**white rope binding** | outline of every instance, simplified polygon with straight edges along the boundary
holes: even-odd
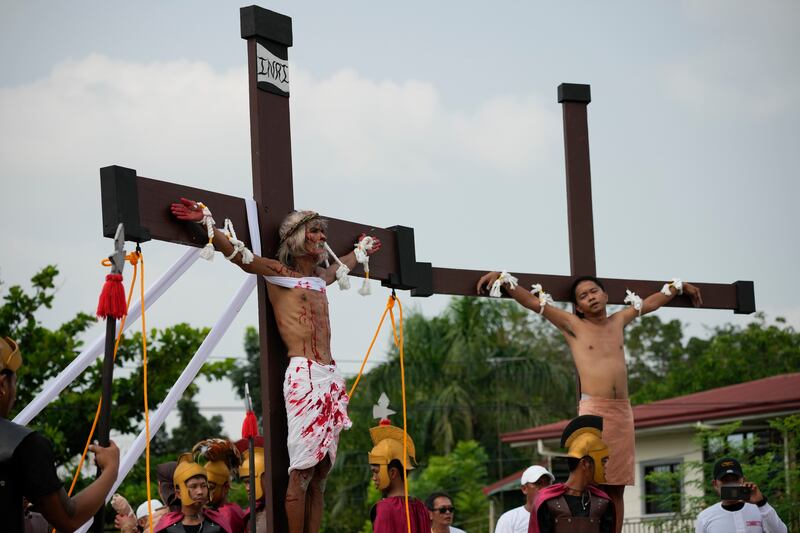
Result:
[[[642,308],[643,300],[636,293],[626,289],[626,296],[623,303],[630,304],[632,305],[634,309],[638,311],[638,316],[641,316],[642,312]]]
[[[238,239],[232,222],[226,218],[224,222],[224,231],[230,242],[234,248],[233,252],[224,259],[231,261],[238,253],[242,254],[242,264],[248,264],[252,263],[254,256],[252,252],[248,249],[242,241]]]
[[[553,305],[555,302],[551,295],[543,290],[542,285],[537,283],[538,284],[533,284],[530,292],[539,298],[540,306],[539,314],[542,315],[546,306],[549,305]]]
[[[368,251],[372,250],[374,243],[374,239],[370,236],[365,236],[354,245],[354,252],[357,262],[363,265],[365,277],[361,287],[358,292],[363,296],[371,295],[371,291],[369,281],[369,258]]]
[[[336,274],[337,281],[339,285],[340,290],[350,290],[350,283],[348,275],[350,270],[336,255],[330,247],[325,241],[324,246],[329,255],[339,264]]]
[[[671,282],[664,285],[660,292],[667,296],[673,296],[669,288],[675,288],[678,295],[683,295],[683,282],[678,278],[672,278]]]
[[[206,226],[207,230],[208,242],[201,251],[200,256],[202,258],[209,261],[213,261],[215,249],[213,245],[214,229],[215,222],[209,209],[202,203],[198,202],[197,205],[202,208],[203,218],[199,223]]]
[[[511,289],[517,288],[518,284],[518,278],[511,275],[511,274],[504,270],[492,285],[489,295],[493,297],[497,298],[502,296],[501,288],[503,284],[508,284]]]

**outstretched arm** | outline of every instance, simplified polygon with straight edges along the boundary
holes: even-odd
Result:
[[[246,272],[260,275],[275,276],[285,276],[298,277],[301,276],[276,260],[255,255],[253,261],[248,264],[243,263],[241,253],[237,253],[230,261]],[[169,206],[174,217],[180,220],[199,223],[204,219],[202,209],[197,202],[182,197],[179,203],[174,203]],[[225,233],[217,228],[214,228],[213,246],[227,258],[233,253],[234,247]]]
[[[322,269],[322,274],[320,275],[325,281],[329,285],[336,281],[336,273],[340,265],[334,261],[332,257],[328,258],[331,263],[329,267]],[[343,256],[339,257],[339,259],[350,271],[356,266],[357,262],[355,251],[354,250]],[[372,237],[372,248],[364,250],[367,255],[371,256],[378,252],[381,248],[381,241],[376,237]],[[366,234],[362,233],[357,240],[359,243],[364,240]]]
[[[541,315],[565,334],[574,337],[574,322],[579,320],[576,316],[552,305],[543,305],[539,298],[529,291],[517,286],[512,288],[508,283],[501,286],[504,292],[523,306]],[[489,272],[480,278],[477,284],[477,293],[483,295],[487,294],[496,280],[500,277],[500,273],[496,272]]]
[[[641,313],[635,309],[633,305],[617,313],[623,320],[625,326],[640,315],[643,315],[654,311],[665,305],[669,302],[679,293],[674,284],[671,283],[666,285],[669,293],[668,295],[663,292],[657,292],[650,295],[642,301]],[[702,296],[699,288],[687,282],[682,282],[682,292],[688,295],[691,299],[694,306],[699,308],[702,304]]]

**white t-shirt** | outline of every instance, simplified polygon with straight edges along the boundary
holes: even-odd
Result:
[[[530,519],[530,512],[528,512],[524,506],[521,506],[508,511],[500,516],[496,525],[495,533],[527,533]]]
[[[728,511],[723,508],[720,502],[700,512],[696,524],[696,533],[787,533],[787,527],[781,520],[774,509],[767,503],[760,507],[750,503],[745,503],[742,509],[735,511]]]
[[[449,526],[450,533],[466,533],[464,530],[451,526]]]

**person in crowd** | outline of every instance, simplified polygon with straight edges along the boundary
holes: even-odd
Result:
[[[430,520],[432,525],[431,530],[432,533],[467,533],[463,530],[452,526],[455,515],[455,509],[452,499],[447,493],[441,492],[433,492],[426,500],[426,507],[429,512]]]
[[[561,446],[567,449],[567,458],[570,474],[566,482],[554,484],[540,490],[534,503],[534,508],[530,518],[528,533],[554,533],[569,532],[592,533],[611,533],[616,529],[614,505],[609,496],[597,486],[606,483],[605,466],[609,459],[609,449],[601,437],[603,430],[603,418],[592,415],[582,415],[572,420],[562,433]]]
[[[718,460],[714,465],[712,486],[720,497],[721,501],[705,509],[698,515],[696,523],[696,533],[762,532],[769,533],[786,533],[788,528],[769,504],[766,497],[755,483],[746,480],[740,462],[733,458],[727,457]]]
[[[251,464],[248,439],[241,439],[235,443],[242,455],[242,461],[239,471],[239,478],[245,485],[249,499],[251,493],[254,489],[256,533],[267,533],[266,510],[266,498],[263,490],[264,478],[266,474],[265,467],[263,435],[254,436],[253,470],[255,483],[255,487],[250,486]],[[251,510],[249,506],[244,510],[243,519],[246,533],[250,531]]]
[[[407,533],[409,520],[412,533],[429,533],[431,529],[430,515],[421,500],[411,497],[406,500],[406,478],[409,471],[413,469],[412,462],[415,458],[415,450],[413,440],[400,428],[391,425],[388,419],[383,418],[377,427],[370,428],[370,434],[374,445],[368,456],[373,482],[376,488],[381,492],[382,498],[372,508],[370,514],[374,533]],[[404,454],[404,438],[406,453]]]
[[[25,515],[24,498],[31,503],[35,511],[41,514],[48,523],[60,531],[71,532],[83,525],[104,505],[106,497],[117,478],[119,463],[119,450],[112,440],[107,448],[94,443],[88,449],[95,454],[95,462],[101,470],[99,477],[74,497],[68,496],[57,474],[55,459],[50,442],[37,432],[8,420],[16,398],[17,372],[22,364],[22,355],[16,342],[9,337],[0,338],[0,514],[3,532],[22,533],[25,528]]]
[[[193,460],[192,453],[184,453],[178,458],[173,477],[175,493],[181,504],[180,511],[167,513],[160,519],[155,528],[156,532],[163,531],[167,533],[233,533],[226,518],[217,511],[208,507],[209,494],[206,470]]]
[[[535,500],[540,490],[552,484],[555,480],[553,474],[543,467],[538,465],[532,465],[525,470],[522,475],[520,481],[520,489],[525,497],[525,504],[510,510],[502,514],[498,520],[495,529],[495,533],[527,533],[529,525],[531,512],[534,507]]]

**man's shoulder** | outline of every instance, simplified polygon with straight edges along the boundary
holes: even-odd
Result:
[[[498,520],[499,521],[504,519],[511,519],[519,515],[530,514],[523,505],[509,510],[502,514]]]
[[[722,511],[721,503],[718,502],[713,505],[706,508],[699,513],[697,517],[698,521],[707,521],[711,517],[718,514]]]

